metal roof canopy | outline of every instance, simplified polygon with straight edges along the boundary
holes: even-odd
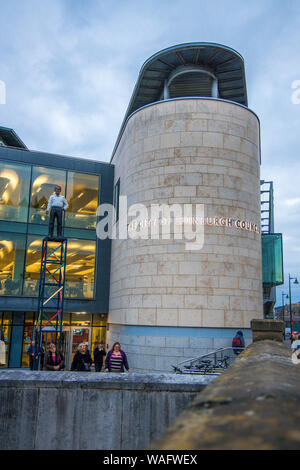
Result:
[[[26,146],[15,132],[13,129],[8,128],[0,126],[0,136],[6,146],[11,147],[19,148],[27,150]]]
[[[199,67],[199,70],[204,69],[215,76],[218,82],[218,98],[232,101],[248,107],[244,62],[243,58],[238,52],[231,48],[226,46],[214,43],[198,42],[193,43],[180,44],[162,50],[156,53],[146,60],[142,67],[123,121],[116,145],[119,139],[128,118],[132,113],[146,105],[157,102],[161,100],[165,84],[176,69],[186,67],[188,72],[191,67]],[[190,74],[188,87],[191,91],[199,89],[199,74],[195,74]],[[194,86],[193,88],[192,76],[194,75]],[[188,97],[185,92],[184,97]],[[113,155],[116,149],[115,145]],[[194,97],[192,93],[190,97]]]

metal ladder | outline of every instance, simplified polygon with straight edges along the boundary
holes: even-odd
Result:
[[[33,330],[33,338],[38,351],[41,352],[43,339],[43,331],[47,328],[55,333],[55,344],[59,353],[61,352],[64,303],[66,266],[67,250],[67,238],[63,237],[44,237],[42,245],[41,265],[40,274],[38,304],[36,319]],[[40,353],[38,359],[34,364],[34,370],[39,370],[40,362]]]

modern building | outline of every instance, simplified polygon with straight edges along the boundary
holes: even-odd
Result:
[[[0,135],[3,145],[0,149],[0,229],[1,241],[0,260],[2,328],[6,339],[9,367],[27,366],[26,349],[29,345],[37,299],[41,239],[47,232],[45,205],[55,183],[60,184],[71,206],[65,215],[64,234],[68,238],[67,289],[64,318],[64,345],[69,364],[79,341],[87,340],[92,348],[96,340],[105,338],[108,345],[119,340],[128,355],[131,369],[137,371],[170,371],[170,364],[230,345],[237,328],[243,330],[247,346],[251,341],[250,320],[264,317],[263,308],[260,167],[260,128],[258,116],[248,107],[244,61],[240,54],[228,47],[211,43],[190,43],[167,48],[153,55],[143,65],[131,99],[109,164],[80,159],[29,151],[12,130],[2,128]],[[96,238],[97,205],[104,202],[113,203],[115,208],[113,229],[117,235],[113,240]],[[197,246],[187,244],[185,228],[180,224],[176,207],[184,218],[188,207],[199,208],[199,214],[188,213],[192,232],[200,235]],[[144,232],[134,237],[128,235],[132,227],[132,219],[124,220],[127,208],[139,203],[143,215],[136,226]],[[159,209],[154,217],[151,211],[154,205]],[[166,225],[169,231],[168,237],[162,226]]]
[[[243,329],[246,341],[251,341],[250,319],[263,317],[261,240],[260,227],[261,208],[260,193],[260,126],[258,117],[248,106],[244,61],[240,54],[230,48],[216,44],[192,43],[176,46],[160,51],[145,62],[142,68],[118,137],[111,161],[115,167],[115,184],[119,185],[120,194],[128,197],[130,204],[141,203],[148,207],[152,204],[204,204],[206,224],[204,228],[204,245],[200,251],[186,251],[185,240],[113,240],[112,247],[109,329],[110,342],[118,338],[131,355],[133,366],[138,370],[146,369],[163,370],[178,360],[204,353],[217,347],[229,346],[237,329]]]
[[[274,318],[274,309],[276,301],[276,286],[282,285],[284,281],[283,264],[282,233],[275,233],[274,200],[274,195],[273,182],[261,180],[261,222],[262,244],[262,258],[263,278],[263,297],[264,317]]]
[[[42,239],[48,234],[48,217],[45,213],[47,202],[55,184],[59,184],[69,203],[69,210],[65,213],[64,226],[64,234],[68,239],[65,304],[63,319],[64,331],[64,351],[66,355],[66,365],[70,365],[71,357],[80,342],[87,341],[91,347],[96,341],[105,340],[106,319],[108,311],[110,264],[110,240],[99,240],[96,236],[96,211],[100,202],[112,203],[112,194],[114,169],[112,165],[89,160],[37,152],[29,151],[13,130],[1,127],[0,132],[0,317],[0,325],[6,345],[6,367],[28,367],[28,356],[26,352],[30,344],[37,307],[38,286],[40,275]],[[49,343],[54,334],[50,325],[44,336],[44,341]]]

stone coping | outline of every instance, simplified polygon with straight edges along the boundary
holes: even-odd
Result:
[[[18,369],[5,369],[0,371],[0,388],[63,388],[74,389],[78,388],[87,389],[102,389],[135,390],[185,392],[198,392],[218,377],[214,375],[209,376],[168,373],[150,373],[106,373],[84,372],[72,372],[62,371],[58,372],[46,371],[33,371]]]
[[[237,358],[232,366],[196,397],[187,410],[183,412],[168,430],[164,436],[153,443],[150,449],[208,450],[300,450],[300,365],[293,365],[291,358],[291,351],[277,341],[265,340],[254,343],[249,347]]]

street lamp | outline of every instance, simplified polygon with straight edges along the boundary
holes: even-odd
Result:
[[[284,298],[287,299],[290,297],[283,292],[282,293],[282,319],[284,323],[284,340],[285,338],[285,328],[284,315],[285,309]]]
[[[297,278],[291,277],[289,273],[289,304],[290,320],[291,338],[291,342],[292,340],[292,328],[293,324],[292,319],[292,310],[291,293],[291,280],[294,280],[294,284],[299,284]]]

